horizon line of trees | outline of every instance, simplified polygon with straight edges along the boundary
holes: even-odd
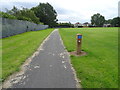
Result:
[[[116,17],[112,19],[105,20],[105,17],[103,16],[99,13],[96,14],[95,13],[92,17],[91,15],[91,24],[97,27],[101,27],[105,24],[110,24],[111,27],[120,27],[120,17]]]
[[[87,26],[90,27],[102,27],[106,24],[107,27],[120,27],[120,17],[115,17],[112,19],[105,20],[105,17],[103,16],[99,13],[96,14],[95,13],[92,17],[91,15],[91,25]],[[57,27],[61,28],[59,27],[74,27],[74,25],[69,22],[67,23],[68,22],[64,23],[59,23],[58,22]],[[82,27],[84,26],[80,26],[78,27]]]
[[[50,26],[48,27],[53,27],[57,25],[57,21],[58,21],[56,17],[57,17],[57,13],[53,7],[48,3],[39,3],[39,5],[35,7],[33,7],[30,9],[22,7],[22,8],[21,10],[14,6],[13,7],[11,10],[6,9],[6,12],[4,12],[0,11],[0,17],[12,19],[23,20],[32,22],[38,24],[45,24]]]
[[[69,22],[67,23],[57,23],[58,19],[57,18],[57,13],[53,7],[48,3],[38,3],[40,4],[35,7],[33,7],[30,9],[22,7],[22,9],[21,10],[14,6],[13,7],[11,10],[6,9],[6,12],[1,12],[0,10],[0,17],[8,18],[11,19],[15,19],[28,21],[38,24],[45,24],[50,26],[48,27],[74,27],[74,25]],[[95,15],[91,16],[91,26],[98,27],[103,27],[104,24],[110,24],[111,27],[120,27],[120,17],[116,17],[112,19],[105,20],[105,17],[99,13],[96,13],[98,14],[93,14]]]

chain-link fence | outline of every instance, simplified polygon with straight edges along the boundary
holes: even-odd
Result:
[[[33,31],[42,30],[48,28],[48,25],[45,25],[37,24],[30,22],[21,20],[17,20],[2,18],[0,18],[0,28],[2,28],[0,31],[1,34],[2,32],[2,36],[0,36],[0,38],[8,37],[14,35],[15,35],[29,31]]]

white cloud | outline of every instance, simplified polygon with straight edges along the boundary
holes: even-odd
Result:
[[[86,22],[90,22],[91,16],[96,13],[99,13],[103,15],[107,19],[113,18],[118,16],[118,4],[119,0],[24,0],[24,2],[22,3],[21,4],[17,2],[21,2],[21,0],[1,0],[0,2],[3,2],[0,5],[1,6],[8,8],[12,8],[12,7],[15,3],[12,2],[16,2],[16,5],[20,7],[22,5],[27,7],[28,8],[35,6],[39,4],[39,2],[48,2],[54,7],[58,14],[58,20],[64,22],[69,22],[69,21],[74,23],[79,21],[79,22],[83,23]],[[22,4],[25,2],[29,4]],[[5,2],[7,3],[4,3]]]

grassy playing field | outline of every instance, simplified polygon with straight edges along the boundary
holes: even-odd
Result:
[[[38,31],[33,31],[24,33],[17,35],[2,39],[2,77],[3,81],[5,79],[11,74],[16,71],[19,71],[21,64],[23,64],[23,63],[29,56],[33,54],[33,53],[39,46],[42,42],[53,30],[54,29],[48,29],[44,30]]]
[[[81,84],[83,88],[117,88],[118,86],[118,28],[65,28],[67,29],[64,28],[60,29],[59,30],[59,31],[62,37],[64,44],[66,47],[68,51],[75,51],[76,49],[76,35],[77,33],[81,33],[83,36],[82,50],[83,50],[88,53],[86,56],[77,57],[75,56],[71,56],[71,61],[77,73],[77,77],[81,80]]]

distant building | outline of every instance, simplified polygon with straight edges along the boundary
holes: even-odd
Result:
[[[87,27],[91,26],[91,23],[85,22],[85,24],[84,22],[82,26],[85,27],[83,26]]]
[[[86,22],[82,24],[78,22],[74,24],[75,29],[76,28],[83,27],[92,27],[95,26],[90,23]]]
[[[78,22],[74,24],[74,26],[75,28],[82,27],[82,24]]]

